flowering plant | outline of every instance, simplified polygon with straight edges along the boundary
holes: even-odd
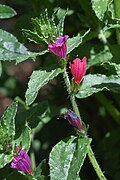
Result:
[[[120,90],[120,69],[119,58],[120,31],[119,33],[120,21],[119,10],[120,2],[116,0],[112,1],[88,0],[88,2],[82,0],[75,3],[73,1],[63,2],[63,9],[58,7],[58,1],[43,1],[41,7],[41,1],[34,1],[29,2],[29,9],[26,5],[27,2],[23,0],[21,3],[17,1],[12,4],[18,12],[24,9],[23,17],[20,17],[23,11],[16,16],[16,11],[12,8],[6,5],[0,4],[0,16],[2,29],[0,29],[0,114],[1,118],[0,123],[0,179],[13,179],[44,180],[48,179],[55,180],[74,180],[87,179],[92,180],[98,178],[101,180],[111,179],[120,180],[119,163],[119,152],[117,146],[119,143],[119,132],[120,116],[118,99]],[[49,8],[39,15],[37,13],[44,10],[42,9],[47,6]],[[7,18],[11,18],[11,23],[3,20]],[[37,17],[31,19],[32,23],[28,20],[30,16]],[[65,10],[66,2],[70,9]],[[99,158],[97,161],[93,148]],[[95,172],[94,174],[90,168],[91,164]],[[87,156],[89,160],[84,163]],[[8,29],[12,34],[3,29]],[[81,8],[78,13],[77,7]],[[22,42],[26,42],[26,47]],[[19,40],[13,34],[19,38]],[[84,166],[84,169],[80,169]]]

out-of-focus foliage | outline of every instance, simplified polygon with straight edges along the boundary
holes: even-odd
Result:
[[[8,6],[0,4],[0,19],[10,18],[16,15],[16,13],[14,9]]]

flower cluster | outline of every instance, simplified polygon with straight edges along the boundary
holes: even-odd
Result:
[[[85,76],[86,70],[86,63],[87,59],[85,56],[82,60],[78,58],[75,58],[69,65],[69,67],[74,78],[76,84],[80,85],[81,79],[82,81],[84,74]],[[66,59],[67,47],[66,42],[68,38],[68,35],[64,35],[66,36],[59,36],[55,42],[56,43],[50,44],[48,44],[48,50],[57,56],[61,59]]]

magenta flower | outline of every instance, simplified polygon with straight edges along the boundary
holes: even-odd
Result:
[[[81,123],[79,118],[72,110],[68,110],[64,115],[64,119],[65,119],[72,125],[77,128],[80,132],[84,132],[84,129]]]
[[[86,62],[87,58],[85,56],[82,60],[78,58],[74,59],[72,63],[69,64],[69,68],[71,69],[71,72],[74,77],[75,81],[75,83],[79,85],[82,79],[86,72]]]
[[[55,42],[56,43],[50,44],[48,46],[48,50],[59,57],[61,59],[66,59],[66,57],[67,47],[66,42],[68,38],[68,35],[63,36],[65,37],[61,36],[59,36]]]
[[[29,157],[28,154],[27,154],[25,149],[24,149],[20,151],[18,155],[15,155],[11,163],[11,168],[18,169],[16,170],[22,171],[28,174],[32,174],[31,162]]]

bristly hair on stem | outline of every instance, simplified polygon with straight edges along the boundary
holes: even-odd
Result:
[[[63,76],[67,89],[69,96],[70,94],[70,99],[72,107],[75,113],[79,118],[80,119],[80,123],[82,124],[82,120],[81,119],[80,114],[76,101],[75,96],[72,92],[71,88],[71,84],[66,70],[66,65],[64,68]],[[92,150],[91,145],[88,151],[88,156],[93,167],[96,173],[100,180],[107,180],[102,171],[96,159]],[[85,132],[84,137],[86,137],[86,133]]]

